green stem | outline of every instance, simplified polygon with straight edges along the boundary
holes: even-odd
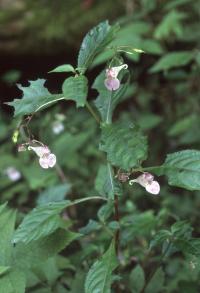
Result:
[[[98,123],[100,124],[101,122],[98,116],[93,109],[89,103],[89,102],[86,101],[86,104],[85,104],[88,110],[97,122]]]

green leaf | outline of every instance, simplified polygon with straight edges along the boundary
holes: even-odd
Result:
[[[10,268],[10,266],[0,266],[0,277],[4,274],[8,272]]]
[[[64,229],[58,229],[58,230],[47,236],[40,239],[27,244],[23,243],[18,243],[14,246],[13,251],[13,265],[26,272],[26,270],[41,264],[41,262],[45,261],[50,257],[52,257],[61,251],[68,246],[71,242],[75,240],[81,236],[81,234],[72,232]]]
[[[52,202],[56,202],[64,200],[65,197],[67,193],[69,193],[71,190],[71,185],[69,184],[62,184],[52,187],[49,188],[45,190],[41,193],[40,193],[38,198],[37,200],[37,204],[40,205],[46,204]]]
[[[168,178],[168,182],[170,185],[184,188],[188,190],[200,190],[200,151],[196,150],[183,150],[185,151],[181,151],[167,155],[167,157],[164,163],[161,167],[157,169],[159,175],[166,175]],[[156,172],[156,167],[155,170]]]
[[[122,193],[121,187],[119,182],[114,178],[114,173],[112,168],[110,164],[106,164],[108,165],[101,165],[98,172],[97,176],[95,180],[95,188],[98,192],[101,195],[110,199],[114,199],[114,195],[121,195]]]
[[[22,222],[16,231],[15,231],[13,239],[13,243],[16,243],[20,241],[26,243],[28,243],[34,240],[37,240],[48,235],[52,233],[61,226],[61,221],[59,215],[60,212],[66,207],[70,204],[70,201],[63,201],[59,202],[54,202],[34,208],[23,220]]]
[[[68,200],[58,202],[54,202],[34,208],[23,220],[22,222],[15,232],[13,239],[13,243],[23,242],[28,243],[34,240],[34,241],[46,236],[52,233],[60,227],[62,226],[62,222],[59,216],[59,214],[64,208],[93,199],[104,199],[100,197],[88,197],[86,198],[78,199],[72,202]]]
[[[6,207],[6,204],[0,206],[0,253],[0,265],[3,266],[9,266],[10,264],[11,257],[12,243],[11,244],[12,237],[14,230],[16,215],[16,213],[10,210]]]
[[[15,116],[21,116],[36,112],[40,110],[42,108],[49,106],[53,103],[64,98],[60,95],[52,95],[44,85],[45,81],[44,79],[38,79],[34,81],[29,81],[30,85],[31,86],[25,87],[20,86],[22,85],[18,85],[18,88],[23,91],[23,97],[20,99],[16,99],[12,102],[6,103],[9,105],[13,106],[15,109]]]
[[[83,107],[85,104],[87,96],[88,88],[87,84],[88,82],[86,77],[84,76],[78,76],[76,77],[71,77],[66,79],[63,84],[62,87],[63,94],[65,95],[65,99],[70,100],[72,100],[76,102],[76,106],[79,107]]]
[[[142,288],[144,287],[145,279],[145,275],[143,270],[141,266],[139,265],[137,265],[131,272],[130,276],[130,280],[131,292],[133,293],[137,293],[141,292]]]
[[[95,105],[99,111],[103,122],[107,123],[111,123],[112,119],[113,112],[117,105],[123,97],[127,89],[129,81],[129,76],[125,83],[121,83],[120,88],[116,91],[108,91],[104,84],[105,76],[105,71],[103,71],[95,80],[94,85],[93,83],[92,88],[97,90],[99,94],[97,98],[94,103],[95,103]],[[124,69],[121,75],[121,78],[119,77],[120,80],[124,77],[127,72]]]
[[[110,246],[106,253],[102,256],[102,259],[94,263],[93,265],[90,269],[87,275],[85,285],[85,293],[92,293],[96,292],[103,293],[110,293],[111,291],[110,286],[111,288],[112,278],[112,274],[113,270],[117,267],[118,264],[117,259],[115,253],[114,241],[113,241]]]
[[[111,215],[113,213],[114,205],[113,201],[108,201],[105,205],[101,206],[101,208],[99,209],[97,214],[99,219],[101,222],[105,222]]]
[[[163,292],[164,282],[165,278],[164,273],[162,269],[163,268],[158,268],[158,269],[153,276],[150,281],[145,291],[145,293],[154,293]]]
[[[57,73],[66,72],[71,72],[75,73],[75,70],[73,66],[69,64],[63,64],[65,65],[61,65],[50,71],[48,72],[51,73],[55,73],[53,72]]]
[[[187,65],[187,64],[191,62],[194,57],[194,56],[193,52],[189,51],[182,51],[178,52],[173,52],[165,54],[165,55],[158,60],[150,70],[151,73],[154,73],[165,70],[169,70],[169,69]]]
[[[175,136],[179,135],[183,133],[189,129],[195,124],[198,123],[198,119],[197,115],[193,114],[190,115],[179,120],[175,122],[175,124],[170,128],[168,132],[169,136]]]
[[[15,270],[13,270],[8,273],[0,277],[0,292],[3,293],[24,293],[25,291],[25,278],[23,273],[19,271]]]
[[[156,28],[155,32],[154,33],[155,38],[160,39],[164,39],[170,37],[172,34],[173,33],[178,37],[182,35],[183,33],[183,26],[181,22],[182,20],[186,18],[187,14],[179,11],[173,10],[172,10],[164,16],[161,22]]]
[[[102,133],[100,149],[106,152],[108,160],[112,165],[119,167],[125,170],[129,170],[134,167],[140,166],[141,162],[146,159],[147,155],[147,140],[145,136],[141,132],[134,124],[116,123],[115,124],[104,126],[102,129]]]
[[[88,223],[85,227],[80,228],[79,231],[80,233],[86,235],[91,233],[92,232],[97,231],[101,229],[101,225],[98,222],[91,219],[90,219]]]
[[[94,58],[112,41],[115,35],[119,28],[119,26],[118,25],[110,26],[107,20],[99,24],[88,32],[86,36],[85,36],[81,45],[78,57],[78,68],[81,69],[81,70],[83,74],[92,63]]]

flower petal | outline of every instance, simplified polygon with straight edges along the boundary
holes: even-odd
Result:
[[[113,91],[117,90],[120,86],[120,81],[116,78],[107,78],[104,83],[106,87],[109,91]]]
[[[40,157],[39,162],[40,166],[45,169],[48,169],[49,167],[49,161],[48,156],[42,156],[44,157]]]
[[[147,184],[145,188],[147,192],[152,193],[150,194],[155,194],[155,195],[159,194],[160,190],[160,186],[158,182],[157,181],[153,181],[149,184]]]
[[[46,146],[36,146],[38,147],[29,146],[28,148],[29,150],[33,150],[37,155],[37,156],[42,157],[42,156],[50,153],[50,151],[48,147]]]
[[[54,154],[50,154],[48,157],[48,164],[50,168],[51,166],[51,168],[55,166],[56,162],[56,156]]]

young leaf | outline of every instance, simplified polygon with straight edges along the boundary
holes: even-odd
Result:
[[[182,51],[178,52],[173,52],[165,54],[165,55],[158,60],[154,66],[150,68],[150,72],[153,73],[155,73],[161,71],[168,70],[172,68],[183,66],[184,66],[191,62],[194,57],[194,56],[193,52],[187,51]]]
[[[100,113],[103,122],[107,123],[111,123],[113,111],[117,105],[123,97],[126,91],[128,86],[129,78],[128,79],[125,83],[122,83],[118,91],[108,91],[104,84],[105,76],[105,71],[103,71],[96,79],[92,87],[92,88],[97,90],[99,94],[99,95],[95,101],[95,104]],[[123,75],[121,75],[121,79],[127,72],[123,70]]]
[[[129,170],[132,168],[140,165],[142,161],[146,159],[147,153],[147,139],[135,125],[131,124],[126,124],[116,123],[111,125],[107,125],[102,128],[102,134],[100,148],[101,150],[106,152],[108,160],[115,166],[119,167],[125,170]]]
[[[138,265],[131,271],[130,278],[131,292],[133,293],[137,293],[141,292],[142,288],[144,287],[145,279],[145,275],[143,270],[141,266],[139,265]]]
[[[56,73],[67,72],[71,72],[75,73],[75,70],[73,66],[69,64],[63,64],[65,65],[61,65],[57,67],[50,71],[48,72],[51,73]]]
[[[36,112],[40,110],[42,108],[49,106],[53,103],[64,98],[60,95],[54,95],[50,93],[46,87],[44,87],[45,80],[43,79],[38,79],[34,81],[29,81],[31,86],[25,87],[20,86],[22,85],[18,85],[18,88],[23,91],[23,97],[20,99],[16,99],[12,102],[6,103],[9,105],[13,106],[15,109],[15,116],[21,116]]]
[[[114,177],[114,173],[112,168],[110,164],[106,164],[108,165],[104,165],[100,166],[95,182],[95,188],[99,193],[101,195],[110,199],[114,199],[114,195],[121,195],[122,193],[120,184],[116,180]]]
[[[81,69],[82,73],[84,73],[91,64],[96,56],[112,41],[115,35],[119,28],[119,26],[118,25],[110,26],[107,20],[99,24],[88,32],[86,36],[85,36],[81,45],[78,57],[78,68]]]
[[[76,106],[79,107],[83,107],[85,104],[87,96],[88,88],[87,84],[88,82],[86,77],[84,76],[80,76],[76,77],[73,77],[67,78],[64,82],[62,86],[62,90],[66,100],[72,100],[76,102]]]
[[[161,175],[166,175],[168,178],[168,183],[173,186],[181,187],[190,190],[200,190],[200,151],[196,150],[183,150],[185,151],[181,151],[167,155],[167,157],[163,165],[159,168],[158,169],[158,174]]]
[[[94,263],[92,267],[90,269],[87,275],[85,285],[85,293],[92,293],[96,292],[103,293],[109,293],[111,292],[110,288],[112,283],[112,273],[113,271],[117,266],[118,265],[115,253],[114,241],[113,241],[110,246],[106,253],[102,256],[102,259]]]

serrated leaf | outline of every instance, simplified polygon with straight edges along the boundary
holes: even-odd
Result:
[[[78,77],[73,77],[67,78],[64,82],[62,86],[62,90],[66,100],[72,100],[76,102],[76,106],[79,107],[83,107],[85,104],[87,96],[88,90],[87,82],[88,83],[86,76],[76,76]]]
[[[110,199],[114,199],[114,196],[117,195],[121,195],[122,193],[121,187],[119,182],[114,178],[114,173],[112,168],[110,164],[106,164],[108,165],[101,165],[98,172],[97,176],[95,180],[95,188],[98,192],[101,195]]]
[[[161,167],[155,168],[155,172],[157,171],[159,175],[166,175],[168,178],[168,183],[173,186],[181,187],[190,190],[200,190],[200,151],[196,150],[186,150],[178,152],[167,155],[167,157],[164,163]]]
[[[23,220],[15,232],[13,239],[13,243],[23,242],[28,243],[32,241],[35,241],[52,233],[60,227],[62,227],[62,223],[59,214],[64,208],[90,200],[95,199],[104,199],[100,197],[88,197],[86,198],[78,199],[74,201],[67,200],[58,202],[54,202],[34,208]]]
[[[71,72],[75,73],[75,70],[73,66],[69,64],[64,64],[62,65],[61,65],[57,67],[50,71],[48,72],[51,73],[56,73],[67,72]]]
[[[92,63],[94,58],[112,41],[115,35],[119,28],[119,26],[118,25],[110,26],[107,20],[99,24],[88,32],[86,36],[85,36],[81,45],[78,57],[78,68],[81,69],[81,70],[83,74]]]
[[[169,69],[187,65],[187,64],[191,62],[194,57],[194,56],[193,52],[189,51],[182,51],[178,52],[173,52],[165,54],[165,55],[158,60],[154,66],[150,68],[150,72],[153,73],[159,72],[160,71],[169,70]]]
[[[3,266],[8,266],[10,265],[11,255],[12,245],[11,243],[12,237],[14,230],[16,215],[16,213],[10,210],[6,207],[6,204],[0,206],[0,248],[1,246],[0,253],[0,265]]]
[[[108,91],[104,84],[105,76],[105,71],[103,71],[95,80],[95,81],[92,86],[92,88],[97,90],[99,94],[99,95],[95,101],[95,105],[99,111],[103,122],[107,123],[111,123],[112,119],[112,115],[115,108],[120,101],[123,97],[127,89],[129,80],[129,75],[126,82],[121,84],[119,89],[116,91]],[[122,72],[121,77],[120,79],[119,77],[120,81],[123,77],[127,72],[128,71],[123,70],[123,74]]]
[[[145,276],[143,268],[139,265],[138,265],[131,271],[130,276],[130,280],[131,292],[133,293],[137,293],[141,292],[141,291],[144,286],[145,280]]]
[[[111,291],[112,275],[113,270],[117,267],[118,264],[117,259],[115,253],[114,241],[113,241],[110,246],[106,253],[102,256],[102,259],[94,263],[92,267],[90,269],[87,275],[85,283],[85,293],[92,293],[96,292],[101,293],[110,293]]]
[[[64,200],[65,197],[67,193],[69,193],[71,189],[71,185],[69,184],[61,184],[53,187],[51,187],[45,190],[41,193],[40,193],[38,198],[37,200],[37,204],[40,205],[46,204],[51,202],[55,202]]]
[[[0,292],[3,293],[24,293],[25,291],[25,277],[23,273],[17,270],[13,270],[8,273],[0,277]]]
[[[141,132],[134,124],[126,124],[116,123],[111,125],[107,125],[102,128],[102,133],[100,149],[106,152],[108,160],[112,165],[119,167],[125,170],[129,170],[132,168],[140,165],[142,161],[146,159],[147,155],[147,140],[145,136]]]
[[[42,108],[44,108],[59,100],[64,99],[59,95],[54,95],[50,93],[46,87],[44,87],[45,80],[43,79],[38,79],[34,81],[29,81],[30,85],[31,86],[25,87],[18,85],[18,87],[23,93],[23,97],[20,99],[16,99],[12,102],[6,103],[9,105],[14,107],[15,109],[15,116],[21,116],[36,112],[40,110]]]
[[[27,268],[29,269],[32,267],[39,265],[50,257],[52,257],[61,251],[68,246],[71,242],[75,240],[81,236],[81,234],[72,232],[64,229],[58,229],[58,230],[49,235],[38,240],[27,244],[23,243],[18,243],[14,246],[13,251],[13,266],[17,267],[26,272]]]

